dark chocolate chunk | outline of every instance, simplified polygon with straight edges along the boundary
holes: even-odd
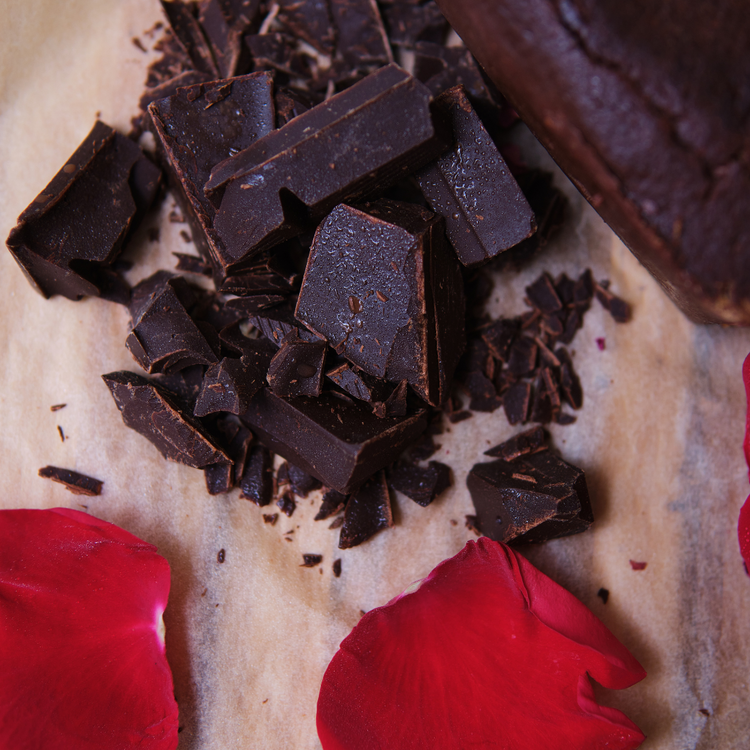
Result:
[[[517,319],[500,319],[482,331],[481,335],[488,347],[494,358],[502,362],[507,362],[509,358],[512,343],[519,332],[520,326]]]
[[[262,507],[268,505],[271,501],[273,493],[273,458],[271,453],[266,447],[258,445],[251,448],[242,477],[239,484],[242,497],[247,499]]]
[[[544,428],[540,425],[520,433],[518,433],[502,443],[486,451],[484,455],[496,458],[500,458],[506,461],[511,461],[519,457],[542,450],[547,449],[547,437]]]
[[[462,86],[447,91],[436,100],[435,106],[440,115],[451,123],[456,143],[454,147],[435,162],[418,173],[418,181],[425,196],[433,209],[445,217],[447,235],[461,262],[469,267],[494,257],[532,235],[536,229],[534,213],[495,145],[469,101]]]
[[[515,377],[521,377],[529,375],[534,371],[536,367],[538,348],[536,342],[526,336],[520,336],[513,342],[508,359],[508,371]]]
[[[528,299],[533,306],[539,309],[543,313],[552,313],[562,309],[562,304],[558,296],[553,282],[549,274],[545,272],[534,282],[525,288]]]
[[[64,485],[72,494],[91,496],[97,496],[101,494],[103,483],[102,481],[74,471],[51,466],[47,466],[39,469],[38,474],[40,477],[47,478]]]
[[[204,372],[204,366],[197,365],[167,374],[159,373],[151,380],[167,390],[182,410],[192,414],[202,387]]]
[[[361,199],[374,190],[396,183],[402,175],[425,164],[443,150],[443,142],[436,134],[429,111],[429,91],[397,66],[387,66],[304,113],[214,168],[205,190],[220,206],[214,225],[225,245],[221,260],[227,268],[242,265],[251,255],[298,233],[330,211],[339,201]]]
[[[68,405],[64,403],[60,404],[58,404],[50,406],[50,411],[54,412],[62,409],[66,407]]]
[[[394,526],[391,505],[391,500],[384,471],[379,471],[351,496],[345,508],[344,521],[340,534],[338,545],[340,549],[350,548],[358,545],[370,538],[379,531]]]
[[[75,301],[86,296],[102,296],[127,303],[127,285],[112,269],[113,262],[155,198],[160,182],[160,172],[132,141],[97,120],[88,136],[48,185],[22,213],[7,240],[7,246],[33,286],[45,297],[59,293]]]
[[[198,22],[192,12],[193,3],[187,3],[180,0],[160,0],[172,30],[175,36],[188,56],[195,70],[204,73],[212,78],[219,78],[219,73],[208,43]]]
[[[524,423],[528,417],[529,409],[531,398],[531,383],[522,381],[514,384],[502,395],[502,402],[509,424],[514,425]]]
[[[293,464],[288,464],[288,475],[291,488],[297,496],[305,498],[312,491],[319,489],[322,486],[320,481],[299,467]]]
[[[290,333],[283,341],[281,346],[271,361],[268,369],[267,382],[276,395],[287,397],[320,395],[322,388],[323,370],[327,346],[326,341],[310,342],[293,339],[294,333]]]
[[[180,409],[174,397],[162,387],[134,373],[121,371],[102,375],[103,379],[109,388],[126,425],[153,443],[165,458],[196,468],[202,468],[212,464],[231,463],[230,457],[218,446],[216,442],[194,418]]]
[[[327,377],[347,393],[357,399],[370,403],[383,401],[392,393],[393,388],[379,379],[348,363],[344,363],[326,373]]]
[[[482,533],[497,541],[508,542],[538,542],[578,533],[587,529],[593,521],[585,477],[582,471],[561,459],[549,450],[529,454],[509,462],[500,459],[487,463],[476,464],[469,473],[467,483],[477,514],[477,525]]]
[[[296,509],[296,502],[293,495],[289,490],[279,497],[276,503],[277,506],[286,516],[291,517]]]
[[[352,68],[379,67],[393,62],[393,57],[376,0],[329,0],[330,12],[337,34],[337,51]]]
[[[223,247],[213,228],[216,209],[203,193],[203,187],[217,163],[246,148],[276,127],[273,97],[273,80],[270,73],[261,72],[234,78],[182,88],[172,96],[152,103],[149,108],[154,131],[184,210],[190,222],[199,252],[223,275]]]
[[[388,481],[390,486],[424,507],[428,505],[447,488],[451,485],[451,472],[449,466],[436,461],[430,461],[427,467],[422,467],[412,464],[398,464],[388,470]]]
[[[395,460],[401,452],[419,436],[426,427],[427,419],[423,410],[404,417],[387,417],[379,420],[365,404],[341,399],[331,392],[314,399],[301,397],[290,399],[284,399],[274,395],[267,387],[256,394],[243,418],[258,437],[267,445],[286,459],[319,479],[327,486],[347,495],[375,472]]]
[[[340,557],[333,562],[332,569],[334,576],[338,578],[341,576],[342,568],[342,561]]]
[[[325,520],[341,512],[344,508],[349,497],[332,489],[328,489],[324,494],[320,508],[317,513],[314,520]]]
[[[408,410],[408,386],[406,380],[402,380],[383,401],[377,401],[372,404],[374,414],[379,418],[392,417],[401,417],[406,415]]]
[[[325,337],[338,352],[369,374],[395,382],[406,380],[425,401],[437,406],[447,397],[452,376],[463,349],[464,337],[464,310],[463,289],[459,267],[443,239],[442,220],[419,206],[383,200],[357,209],[342,204],[333,211],[316,231],[295,315],[311,330]]]
[[[242,37],[256,16],[260,4],[260,0],[199,0],[199,11],[198,20],[210,45],[221,77],[225,78],[235,75],[247,65],[246,55],[242,43]]]
[[[226,358],[208,368],[205,374],[202,389],[194,410],[195,417],[203,417],[214,412],[227,412],[238,415],[245,412],[253,395],[265,384],[266,368],[244,356],[241,360]]]
[[[422,461],[426,460],[434,454],[440,447],[434,440],[433,435],[427,430],[423,435],[416,440],[408,449],[409,458],[413,461]]]
[[[617,323],[625,323],[629,321],[631,317],[631,309],[629,304],[609,291],[604,285],[595,284],[595,295],[597,299],[602,305],[612,316]]]
[[[217,554],[217,562],[222,565],[225,561],[226,557],[226,553],[224,549],[222,547]]]
[[[310,568],[316,566],[322,562],[323,558],[322,554],[312,554],[306,553],[302,555],[303,557],[303,562],[301,567],[306,567]]]
[[[308,77],[310,72],[308,58],[297,50],[296,40],[291,36],[284,33],[273,32],[260,35],[249,35],[245,37],[245,42],[252,56],[256,70],[271,68],[284,74],[284,78]]]
[[[435,2],[430,1],[423,4],[395,2],[382,5],[383,20],[387,27],[391,44],[412,47],[419,41],[425,41],[437,43],[441,42],[445,36],[448,28],[447,23]]]
[[[285,337],[291,333],[295,334],[304,341],[316,342],[321,341],[320,337],[299,326],[292,309],[285,305],[281,305],[249,318],[249,322],[260,331],[267,340],[279,347]]]
[[[334,53],[335,35],[327,0],[280,0],[277,17],[280,23],[285,27],[295,36],[305,41],[319,51],[326,55],[330,56]]]
[[[133,290],[130,308],[133,321],[132,330],[126,341],[126,345],[135,359],[148,373],[171,372],[193,365],[210,365],[218,362],[218,357],[206,336],[207,331],[194,321],[188,311],[196,302],[195,294],[183,277],[176,277],[166,271],[159,271],[136,286]]]
[[[556,356],[561,361],[560,374],[560,388],[562,396],[567,403],[574,409],[580,409],[583,401],[583,393],[579,378],[573,367],[572,359],[566,349],[561,347],[556,352]]]
[[[557,394],[550,387],[549,378],[543,372],[549,368],[544,368],[538,371],[534,384],[529,419],[534,422],[545,423],[551,422],[559,408],[559,398],[557,399],[558,403],[558,407],[556,409],[554,396]]]
[[[249,430],[237,420],[227,418],[218,420],[215,426],[216,432],[222,436],[222,447],[232,460],[233,464],[216,464],[203,469],[208,491],[211,495],[221,494],[227,492],[239,483],[244,471],[251,441],[253,436]]]

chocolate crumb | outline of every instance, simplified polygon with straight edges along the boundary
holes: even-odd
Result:
[[[50,407],[50,411],[55,412],[60,410],[66,407],[68,405],[65,403],[60,403],[62,404],[57,404]]]
[[[66,438],[63,430],[61,426],[57,424],[57,430],[60,436],[62,442],[64,443]]]
[[[224,548],[220,549],[217,555],[217,562],[221,564],[225,562],[225,560],[226,554]]]
[[[132,37],[131,41],[135,47],[136,47],[140,50],[145,53],[148,52],[146,48],[138,37]]]
[[[602,599],[603,604],[607,604],[609,597],[609,590],[605,588],[600,588],[597,593],[597,596]]]
[[[333,573],[336,578],[341,577],[342,567],[342,561],[340,557],[333,562],[332,567]]]
[[[304,567],[311,568],[316,566],[322,562],[323,556],[319,554],[310,554],[306,553],[302,555],[303,559],[303,564],[299,567]]]
[[[74,471],[51,466],[42,467],[38,472],[39,476],[62,484],[71,492],[78,495],[97,496],[101,494],[103,483],[102,481],[79,473]]]
[[[263,518],[265,524],[275,525],[279,517],[278,513],[268,514],[263,513]]]
[[[276,505],[280,508],[281,512],[290,517],[292,516],[296,508],[296,502],[291,492],[287,491],[277,500]]]

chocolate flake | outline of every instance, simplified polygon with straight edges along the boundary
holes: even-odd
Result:
[[[314,554],[306,553],[302,555],[303,559],[303,562],[300,567],[305,567],[310,568],[314,567],[318,565],[322,562],[323,558],[322,554]]]
[[[268,514],[263,513],[265,514],[262,515],[265,524],[275,525],[279,517],[278,513]]]
[[[102,481],[74,471],[51,466],[47,466],[39,469],[38,474],[40,477],[47,478],[64,485],[69,491],[76,495],[97,496],[101,494],[103,483]]]
[[[394,526],[391,507],[391,501],[386,480],[385,472],[381,470],[352,494],[346,506],[343,525],[341,529],[338,548],[344,549],[356,546],[370,538],[379,531]]]
[[[518,433],[502,443],[486,451],[484,455],[496,458],[500,458],[508,462],[525,455],[546,449],[548,441],[546,433],[543,426],[539,425],[523,432]]]
[[[389,485],[423,507],[428,505],[451,485],[451,472],[449,466],[436,461],[430,461],[427,467],[401,463],[389,469],[387,473]]]
[[[349,497],[332,489],[328,489],[324,494],[321,505],[314,519],[316,521],[325,520],[341,512],[344,508]]]
[[[67,405],[66,403],[62,403],[60,404],[53,405],[50,407],[50,411],[55,412],[60,410],[66,407]]]
[[[242,497],[251,501],[261,507],[268,505],[271,501],[273,492],[273,460],[270,451],[263,446],[253,446],[250,451],[245,470],[239,484]]]
[[[291,517],[296,509],[296,502],[292,493],[287,491],[277,500],[276,504],[286,516]]]
[[[342,568],[342,561],[340,557],[333,562],[332,567],[333,574],[337,578],[341,576]]]
[[[608,601],[610,593],[608,589],[602,587],[598,590],[597,595],[602,601],[606,605]]]

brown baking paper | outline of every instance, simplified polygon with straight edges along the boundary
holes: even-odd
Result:
[[[166,615],[167,647],[180,709],[180,749],[316,748],[315,707],[321,677],[338,644],[365,611],[386,602],[473,538],[463,521],[472,508],[464,477],[485,450],[513,433],[501,411],[479,415],[449,428],[435,457],[453,466],[454,487],[426,510],[398,495],[395,512],[397,527],[352,550],[338,551],[336,532],[313,520],[320,493],[300,502],[294,515],[271,526],[261,522],[262,511],[237,495],[209,497],[201,472],[164,461],[150,443],[124,426],[100,374],[119,369],[139,369],[124,346],[129,321],[126,309],[94,298],[75,303],[59,297],[45,300],[32,290],[8,252],[0,253],[0,413],[1,507],[69,507],[87,510],[157,545],[172,566],[172,590]],[[649,672],[646,680],[625,692],[600,691],[601,700],[625,711],[649,736],[643,747],[652,750],[744,748],[750,735],[747,675],[750,634],[750,584],[737,549],[736,518],[749,486],[741,449],[746,404],[739,368],[750,347],[750,331],[692,326],[671,304],[656,284],[559,172],[555,178],[572,202],[565,231],[526,271],[498,276],[490,305],[495,315],[524,312],[523,289],[543,270],[578,274],[587,267],[633,305],[633,321],[620,326],[595,302],[571,348],[584,390],[584,405],[575,424],[550,428],[562,456],[586,470],[597,522],[589,533],[523,550],[536,565],[584,601],[631,650]],[[161,18],[157,0],[71,0],[67,2],[6,0],[0,40],[0,232],[6,237],[17,216],[43,188],[87,134],[96,116],[127,133],[153,52],[141,52],[131,40],[138,36],[150,50],[154,40],[143,33]],[[133,283],[162,267],[174,267],[173,251],[195,252],[168,219],[172,198],[147,220],[126,255],[136,263],[128,278]],[[103,479],[102,496],[84,499],[36,475],[48,463]],[[300,566],[303,552],[323,554],[323,564],[311,570]],[[549,158],[529,140],[527,151],[551,169]],[[160,227],[160,242],[148,242],[147,227]],[[330,566],[340,557],[343,574],[335,579]],[[630,559],[649,563],[644,571],[631,570]],[[611,592],[606,606],[596,594],[601,587]]]

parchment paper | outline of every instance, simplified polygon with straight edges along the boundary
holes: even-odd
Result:
[[[484,450],[514,432],[500,410],[452,426],[435,458],[453,466],[456,486],[426,510],[398,496],[395,528],[352,550],[337,551],[337,533],[312,520],[320,496],[302,502],[293,516],[272,527],[263,523],[260,510],[237,495],[210,498],[200,472],[164,461],[148,441],[125,428],[100,374],[137,367],[124,346],[129,317],[123,308],[98,300],[41,299],[30,287],[8,252],[0,252],[0,504],[4,507],[81,507],[157,545],[172,567],[172,591],[166,616],[167,648],[180,709],[181,749],[319,748],[314,721],[317,692],[326,664],[364,611],[384,603],[471,539],[463,518],[472,511],[464,476]],[[632,651],[650,674],[644,682],[624,692],[600,691],[602,700],[625,711],[649,736],[643,748],[663,750],[747,748],[750,728],[747,676],[750,634],[750,581],[744,572],[736,541],[736,517],[749,488],[742,450],[745,402],[739,367],[750,348],[750,331],[694,327],[675,309],[646,272],[558,172],[556,179],[572,201],[571,219],[561,237],[524,273],[500,276],[491,300],[494,313],[522,313],[523,288],[543,270],[576,274],[588,266],[634,306],[633,322],[618,326],[596,302],[571,348],[586,396],[576,424],[550,430],[564,457],[586,470],[597,521],[591,532],[524,551],[537,566],[582,599]],[[4,0],[0,42],[0,234],[5,238],[19,213],[47,183],[90,130],[97,111],[105,122],[127,132],[152,54],[142,53],[132,42],[160,19],[156,0]],[[161,242],[149,242],[144,228],[127,254],[136,264],[129,278],[133,283],[160,267],[173,268],[172,251],[193,251],[166,218],[171,201],[144,225],[161,227]],[[36,474],[46,463],[73,469],[105,481],[101,497],[82,500]],[[302,552],[323,554],[323,564],[314,570],[300,567]],[[530,142],[535,158],[549,167],[549,158]],[[332,576],[331,563],[342,558],[342,578]],[[648,562],[645,571],[632,571],[628,559]],[[611,591],[606,606],[596,594],[601,586]],[[224,565],[216,562],[219,549],[227,551]]]

